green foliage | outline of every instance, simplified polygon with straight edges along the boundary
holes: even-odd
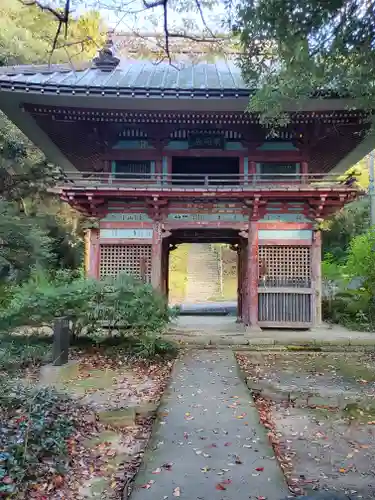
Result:
[[[359,276],[364,278],[365,282],[364,286],[375,294],[375,229],[373,228],[366,232],[353,238],[350,243],[350,248],[347,263],[347,271],[353,276]]]
[[[80,322],[91,333],[104,323],[109,332],[121,331],[123,335],[127,331],[140,333],[149,331],[153,332],[162,330],[169,321],[170,313],[167,302],[164,296],[155,291],[151,285],[140,282],[127,275],[121,275],[116,278],[108,278],[100,282],[96,282],[96,292],[92,297],[84,311],[80,316]]]
[[[346,260],[349,250],[351,240],[357,236],[362,234],[367,231],[370,226],[369,215],[369,201],[367,197],[363,199],[355,202],[348,205],[330,219],[323,223],[322,242],[324,256],[328,253],[332,254],[334,260],[339,263],[343,264]]]
[[[317,93],[333,92],[337,95],[350,97],[358,99],[358,107],[372,111],[375,94],[375,53],[373,49],[375,41],[375,19],[373,15],[374,5],[372,1],[367,3],[360,0],[277,0],[257,0],[243,3],[239,12],[239,28],[243,48],[242,65],[245,76],[253,88],[260,88],[250,103],[251,110],[262,113],[263,121],[281,123],[289,118],[282,113],[283,102],[298,101]]]
[[[140,358],[147,359],[152,359],[157,357],[166,358],[172,358],[176,356],[178,352],[178,346],[173,342],[166,340],[159,336],[154,334],[146,333],[136,338],[135,342],[131,345],[130,352]]]
[[[331,282],[337,282],[342,280],[344,271],[342,267],[335,260],[333,254],[327,253],[322,263],[322,278]]]
[[[73,433],[75,425],[74,416],[71,411],[67,411],[67,407],[72,402],[66,397],[61,395],[50,389],[44,388],[37,389],[7,380],[1,380],[0,385],[0,496],[14,495],[26,486],[31,486],[41,479],[45,481],[54,476],[65,472],[67,451],[67,438]]]
[[[0,209],[4,217],[0,222],[0,238],[3,244],[0,248],[0,288],[6,282],[23,280],[29,277],[31,267],[37,264],[47,268],[75,268],[79,266],[83,257],[81,219],[73,210],[62,208],[62,202],[47,193],[47,189],[55,182],[60,173],[59,169],[47,163],[43,154],[0,112],[0,188],[1,204]],[[0,65],[60,62],[86,60],[92,57],[103,43],[106,29],[97,11],[88,12],[77,18],[72,16],[68,31],[67,38],[60,37],[57,50],[50,54],[57,27],[56,21],[46,10],[42,10],[35,6],[26,6],[17,0],[1,0],[0,5]]]
[[[366,232],[356,236],[350,240],[348,254],[345,263],[340,265],[335,262],[333,256],[329,255],[323,262],[322,270],[325,278],[332,281],[336,286],[336,292],[332,297],[326,298],[323,302],[323,313],[326,320],[336,323],[340,323],[351,328],[365,330],[373,330],[375,325],[375,231],[371,229]],[[352,290],[347,288],[349,282],[353,279],[359,279],[363,282],[357,289]]]
[[[50,359],[51,351],[51,340],[41,336],[16,336],[0,336],[0,371],[12,372],[28,366],[41,364],[41,363]]]
[[[52,260],[51,245],[51,241],[36,219],[32,219],[19,211],[14,204],[0,201],[0,210],[1,214],[0,221],[0,239],[2,243],[0,246],[0,280],[10,276],[17,279],[23,279],[28,277],[30,269],[34,266],[41,266],[45,265]]]
[[[0,314],[0,326],[7,331],[18,326],[28,325],[39,326],[43,324],[51,324],[56,317],[65,316],[71,317],[74,322],[74,333],[79,334],[83,330],[89,334],[94,334],[105,328],[108,334],[119,333],[123,335],[127,335],[161,331],[169,321],[171,314],[165,298],[154,290],[152,286],[135,280],[128,276],[121,276],[100,281],[81,278],[72,279],[69,273],[55,275],[55,277],[47,276],[42,273],[36,273],[29,281],[15,287],[12,291],[12,297],[7,307]]]
[[[0,15],[2,26],[0,33],[0,65],[9,65],[31,63],[65,62],[69,60],[73,62],[92,58],[97,51],[97,47],[103,45],[106,28],[98,12],[94,11],[89,11],[75,19],[72,15],[66,39],[64,30],[58,41],[58,48],[51,55],[51,51],[57,28],[57,20],[45,10],[41,10],[36,6],[24,6],[20,1],[10,0],[1,0]]]
[[[351,329],[358,330],[370,331],[372,323],[371,320],[371,296],[367,290],[361,288],[357,290],[347,290],[339,291],[336,295],[331,298],[327,298],[323,300],[322,307],[323,320],[333,323],[341,324]]]

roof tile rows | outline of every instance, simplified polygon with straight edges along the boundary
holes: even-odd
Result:
[[[167,90],[196,91],[206,92],[215,91],[227,91],[238,92],[242,95],[250,93],[241,75],[240,69],[231,61],[222,60],[215,63],[180,64],[179,68],[166,63],[157,64],[140,60],[136,61],[121,60],[120,65],[111,71],[104,71],[89,64],[84,67],[73,69],[68,65],[47,65],[4,67],[0,69],[0,88],[4,90],[14,87],[18,88],[27,87],[31,90],[36,87],[41,87],[50,89],[67,88],[94,89],[98,90],[105,89],[121,90],[125,89],[159,91]]]

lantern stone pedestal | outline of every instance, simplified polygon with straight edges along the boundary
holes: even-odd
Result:
[[[53,385],[70,379],[78,375],[78,363],[75,361],[69,361],[69,347],[70,337],[69,318],[67,317],[56,318],[54,325],[52,355],[52,363],[41,367],[40,380],[41,385]]]

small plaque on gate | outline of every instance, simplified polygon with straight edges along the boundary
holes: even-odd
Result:
[[[220,135],[214,135],[194,133],[189,135],[188,140],[188,145],[189,149],[224,149],[225,143],[224,137]]]
[[[100,229],[100,239],[152,239],[152,229],[129,229],[122,228],[118,229]]]

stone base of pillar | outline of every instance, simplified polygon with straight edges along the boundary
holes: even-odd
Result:
[[[333,326],[332,324],[324,323],[319,323],[321,324],[314,325],[309,328],[310,333],[311,332],[325,330],[329,330],[333,328]]]
[[[245,327],[245,336],[250,336],[253,334],[257,333],[261,333],[262,331],[261,327],[258,325],[250,325]]]

